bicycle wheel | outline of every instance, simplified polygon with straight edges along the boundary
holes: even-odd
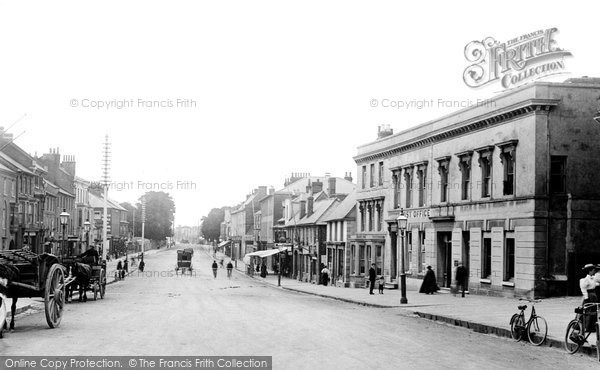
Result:
[[[565,336],[565,348],[568,353],[573,354],[577,352],[583,343],[582,339],[582,330],[580,322],[577,320],[573,320],[568,324]]]
[[[547,322],[543,317],[539,316],[535,316],[528,324],[527,329],[527,334],[530,342],[537,346],[541,345],[545,341],[547,334]]]
[[[522,340],[525,328],[525,324],[524,317],[520,314],[514,314],[511,319],[511,334],[512,338],[518,341]]]

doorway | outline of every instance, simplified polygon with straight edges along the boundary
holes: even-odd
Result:
[[[465,280],[466,280],[465,284],[468,290],[469,285],[470,267],[470,232],[468,231],[463,231],[462,234],[463,245],[462,248],[462,262],[467,272],[467,274]]]
[[[452,253],[451,255],[452,241],[451,243],[452,237],[451,232],[438,232],[437,235],[438,255],[437,262],[438,267],[437,270],[438,275],[437,280],[440,287],[449,288],[451,287],[452,279]]]

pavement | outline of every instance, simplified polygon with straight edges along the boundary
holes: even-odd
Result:
[[[30,309],[35,306],[43,305],[43,299],[36,297],[34,298],[19,298],[16,306],[15,315],[20,314]],[[119,280],[115,280],[115,273],[117,270],[116,268],[119,261],[123,262],[126,258],[124,256],[117,259],[112,259],[107,262],[107,285],[112,284]],[[137,263],[139,263],[136,257],[136,266],[131,266],[131,255],[129,255],[129,262],[128,275],[130,275],[136,271],[137,271]],[[151,255],[165,249],[166,248],[160,249],[153,249],[145,251],[145,255]],[[10,317],[11,313],[11,307],[12,301],[7,306],[7,317]],[[137,254],[134,255],[137,257]]]
[[[281,277],[281,289],[377,308],[398,308],[410,311],[419,317],[469,329],[479,333],[492,334],[502,337],[510,337],[510,320],[513,314],[518,312],[517,306],[527,304],[526,317],[529,318],[531,303],[514,298],[506,298],[467,294],[465,298],[444,290],[432,295],[418,293],[422,281],[417,279],[407,279],[407,304],[400,304],[401,293],[399,289],[386,289],[383,294],[378,294],[377,289],[374,290],[375,295],[370,295],[367,288],[348,288],[318,285]],[[548,334],[544,345],[564,350],[564,338],[567,325],[575,317],[574,308],[581,304],[582,297],[543,298],[540,303],[535,303],[536,313],[546,319],[548,326]],[[278,276],[271,273],[265,278],[261,278],[256,272],[252,278],[278,288]],[[580,351],[596,357],[595,345],[587,344]],[[237,268],[238,273],[246,274],[246,266],[242,261],[238,261]],[[587,340],[595,342],[596,338],[593,333]],[[218,260],[223,254],[217,253]],[[229,257],[225,257],[226,263]]]

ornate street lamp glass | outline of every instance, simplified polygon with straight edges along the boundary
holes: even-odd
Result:
[[[61,225],[66,225],[70,216],[70,214],[66,212],[66,209],[63,209],[63,211],[59,216]]]

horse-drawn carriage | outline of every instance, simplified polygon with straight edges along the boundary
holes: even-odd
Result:
[[[12,319],[9,327],[14,330],[14,317],[18,298],[40,297],[44,299],[45,314],[48,325],[52,328],[58,327],[61,321],[66,292],[67,283],[64,268],[55,256],[48,254],[37,255],[26,249],[0,251],[0,306],[4,306],[0,311],[0,338],[6,327],[6,298],[12,298]]]
[[[177,251],[177,264],[175,268],[176,274],[178,274],[178,271],[181,269],[183,275],[186,271],[186,268],[192,275],[192,263],[193,249],[188,248],[186,249]]]
[[[79,301],[87,301],[87,291],[93,292],[93,298],[95,301],[99,295],[102,300],[104,298],[107,279],[106,278],[106,266],[104,262],[100,261],[96,258],[87,256],[83,257],[62,257],[61,260],[62,263],[68,271],[67,298],[72,298],[73,291],[77,288],[79,293]]]

